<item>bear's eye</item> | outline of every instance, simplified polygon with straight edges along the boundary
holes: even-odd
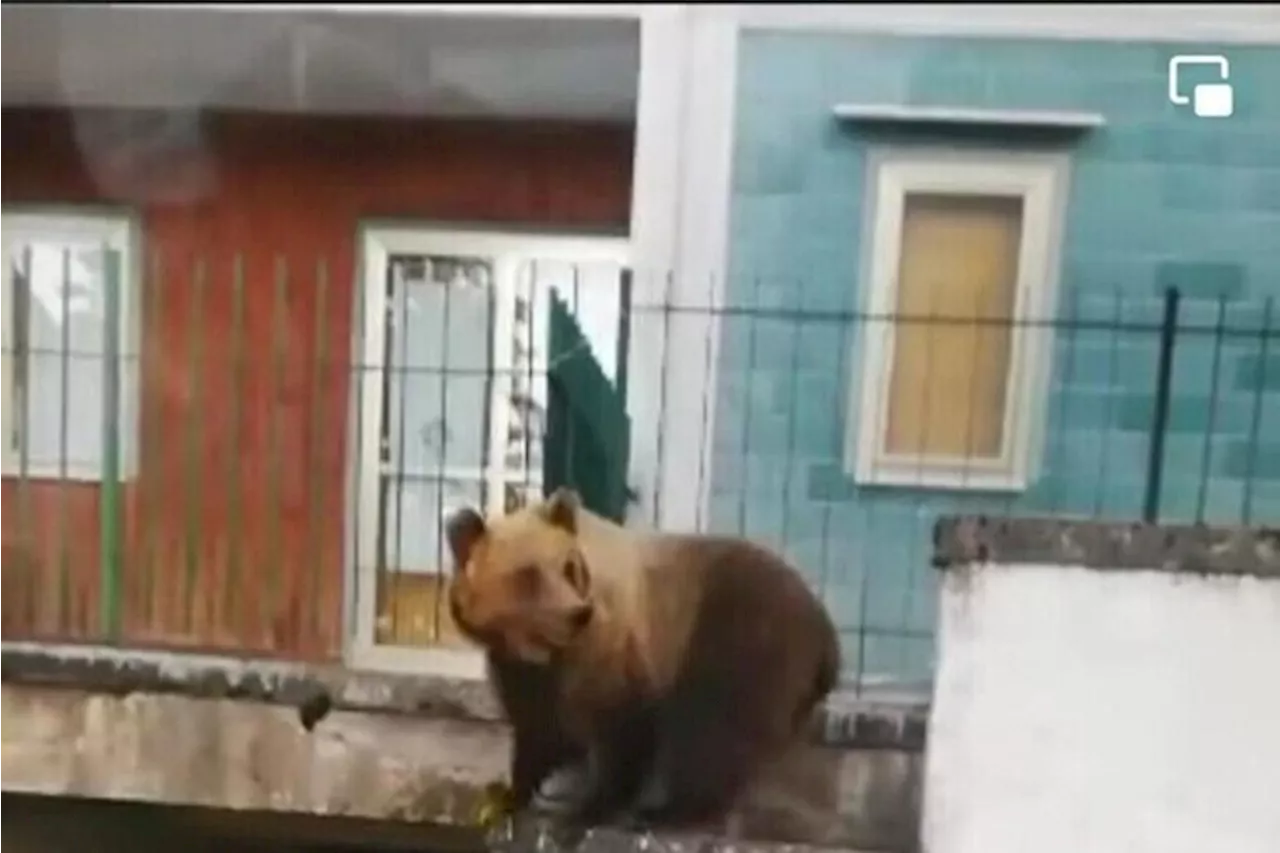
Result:
[[[585,567],[579,558],[575,556],[567,559],[563,566],[563,574],[570,585],[584,595],[588,584]]]
[[[529,564],[519,568],[513,576],[517,594],[522,597],[531,597],[537,594],[541,585],[541,575],[537,565]]]

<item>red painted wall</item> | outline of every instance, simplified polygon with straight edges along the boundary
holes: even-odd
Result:
[[[625,230],[629,215],[632,130],[619,126],[301,117],[256,114],[206,116],[202,146],[214,165],[213,191],[179,205],[159,200],[135,208],[141,217],[148,270],[143,286],[139,477],[122,488],[124,527],[122,641],[137,645],[196,646],[309,659],[332,658],[341,650],[342,545],[351,333],[357,225],[364,217]],[[5,480],[3,484],[3,636],[94,640],[99,637],[100,486]],[[96,186],[67,113],[7,108],[3,112],[4,204],[131,203]],[[236,252],[243,256],[243,315],[235,322],[233,272]],[[287,263],[289,278],[277,287],[277,264]],[[319,285],[319,262],[327,265],[327,288]],[[204,287],[192,270],[204,259]]]

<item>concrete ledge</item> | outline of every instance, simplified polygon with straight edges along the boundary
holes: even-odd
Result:
[[[432,827],[386,820],[242,809],[212,809],[203,807],[4,792],[3,842],[10,853],[131,853],[264,853],[420,853],[427,842],[432,853],[478,853],[476,832]]]
[[[435,829],[425,834],[421,827],[392,821],[175,806],[15,794],[4,794],[4,846],[12,853],[132,853],[181,849],[183,853],[374,853],[480,853],[481,849],[513,853],[517,850],[555,851],[550,835],[528,825],[489,848],[480,847],[477,834],[460,832],[452,846]],[[686,853],[778,850],[776,845],[688,836],[648,838],[647,853]],[[574,853],[638,853],[642,845],[635,836],[613,831],[596,831],[574,844]],[[796,845],[788,848],[788,853],[835,849]]]
[[[573,853],[860,853],[879,853],[868,848],[833,847],[808,844],[788,844],[781,846],[777,843],[701,835],[651,835],[639,836],[610,829],[592,830],[572,845]],[[554,853],[565,850],[565,844],[556,841],[541,827],[528,825],[517,829],[513,835],[489,848],[497,853],[514,853],[518,851],[538,851],[542,853]]]
[[[243,659],[209,655],[166,653],[119,648],[15,642],[6,642],[0,650],[0,682],[49,687],[70,687],[123,696],[136,692],[179,695],[212,699],[239,699],[298,707],[320,695],[330,696],[335,710],[490,721],[501,720],[501,712],[485,682],[432,676],[415,677],[354,670],[339,666],[309,665],[278,661]]]
[[[122,696],[137,692],[211,699],[248,700],[297,708],[324,696],[334,710],[486,722],[501,721],[501,712],[485,682],[430,676],[415,677],[353,670],[338,666],[313,666],[202,655],[180,655],[100,647],[43,645],[32,643],[5,643],[0,658],[0,678],[5,684],[73,688]],[[811,731],[814,744],[836,748],[922,751],[926,734],[927,706],[923,703],[868,704],[836,696],[815,717]]]
[[[102,692],[72,686],[42,687],[8,681],[0,689],[3,718],[3,789],[8,792],[393,821],[419,828],[422,849],[481,849],[487,844],[472,824],[486,785],[506,776],[509,742],[507,726],[495,722],[434,716],[333,711],[310,733],[300,725],[295,710],[277,703],[133,691]],[[856,750],[805,744],[767,771],[732,817],[726,837],[663,838],[663,842],[704,850],[778,849],[778,845],[852,848],[910,853],[916,849],[923,756],[904,750]],[[563,849],[653,853],[655,838],[602,829],[577,843],[549,846],[538,840],[546,826],[533,818],[498,848],[514,853]]]
[[[995,518],[979,517],[942,517],[934,529],[934,565],[943,569],[982,563],[1078,566],[1102,570],[1149,570],[1206,575],[1280,577],[1280,527],[1212,527],[1201,525],[1172,525],[1031,518]]]

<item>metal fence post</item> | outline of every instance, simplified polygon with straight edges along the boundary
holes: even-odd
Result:
[[[103,454],[102,463],[102,488],[100,508],[101,544],[101,566],[99,600],[100,629],[110,641],[118,640],[121,617],[122,536],[120,491],[121,485],[120,432],[121,282],[121,259],[118,251],[103,246],[104,324],[102,411]],[[64,293],[69,291],[69,282],[63,281]],[[69,318],[63,317],[64,324],[69,323]],[[64,478],[62,488],[67,488]]]
[[[634,272],[629,268],[623,268],[619,278],[619,313],[615,368],[615,385],[622,400],[627,401],[628,386],[631,324],[632,277]]]
[[[1172,370],[1177,331],[1180,297],[1179,291],[1174,286],[1165,290],[1163,316],[1160,333],[1156,383],[1151,428],[1143,516],[1145,522],[1151,523],[1157,520],[1160,508],[1165,441],[1170,403]]]

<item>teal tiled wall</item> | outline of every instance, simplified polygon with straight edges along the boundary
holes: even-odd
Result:
[[[1256,332],[1264,326],[1267,297],[1277,297],[1271,324],[1280,323],[1280,48],[1179,44],[1177,53],[1223,53],[1231,60],[1237,112],[1226,120],[1199,119],[1166,101],[1166,68],[1175,47],[1160,44],[927,38],[752,32],[743,35],[739,58],[731,213],[729,301],[746,306],[848,313],[858,307],[867,137],[830,116],[834,103],[851,102],[1098,111],[1108,126],[1071,142],[1073,173],[1061,273],[1061,317],[1126,323],[1159,321],[1163,289],[1174,285],[1183,292],[1183,325],[1213,326],[1222,310],[1227,326]],[[720,353],[711,524],[782,545],[822,589],[846,636],[846,669],[901,680],[927,682],[932,652],[935,577],[929,561],[931,524],[940,512],[984,511],[1133,518],[1141,512],[1158,345],[1154,332],[1081,329],[1058,332],[1042,472],[1028,492],[1014,496],[858,487],[846,473],[842,456],[854,328],[847,322],[727,318]],[[1259,338],[1236,335],[1216,346],[1214,334],[1185,332],[1178,336],[1162,498],[1166,519],[1280,521],[1280,338],[1264,352]],[[1185,86],[1211,78],[1191,70]]]

